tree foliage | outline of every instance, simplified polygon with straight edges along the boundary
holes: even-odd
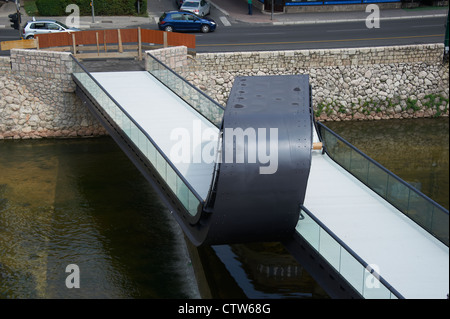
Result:
[[[145,13],[147,9],[147,0],[94,0],[94,14],[100,16],[110,16],[137,15],[137,2],[140,1],[140,12]],[[41,16],[62,16],[67,15],[66,10],[67,5],[72,4],[77,4],[80,10],[80,15],[91,15],[92,13],[91,0],[36,0],[36,6]]]

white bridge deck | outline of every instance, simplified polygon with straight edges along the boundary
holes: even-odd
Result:
[[[132,71],[128,72],[95,72],[91,74],[135,121],[144,129],[202,198],[206,199],[210,186],[214,169],[214,160],[209,163],[202,160],[202,152],[208,144],[213,143],[217,144],[219,129],[202,116],[184,101],[146,71]],[[215,141],[210,139],[215,133]]]
[[[304,205],[309,210],[325,225],[358,255],[371,266],[393,287],[407,299],[427,298],[440,299],[446,299],[449,292],[449,248],[431,235],[393,206],[358,180],[336,163],[327,155],[317,151],[313,151],[311,168]],[[315,134],[315,142],[319,140]]]
[[[338,165],[326,155],[313,151],[312,163],[304,206],[309,210],[368,264],[373,266],[382,277],[406,298],[446,298],[449,291],[449,249]],[[91,74],[126,111],[153,139],[164,153],[170,158],[174,148],[180,141],[180,136],[173,132],[185,132],[190,143],[190,162],[201,157],[203,145],[211,142],[211,138],[204,134],[200,134],[197,128],[201,123],[201,133],[210,130],[218,135],[219,131],[215,126],[201,116],[181,99],[147,72],[102,72]],[[194,164],[185,163],[175,160],[174,164],[198,193],[205,199],[211,183],[214,165],[201,160]]]

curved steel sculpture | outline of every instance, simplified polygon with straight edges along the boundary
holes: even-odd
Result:
[[[215,175],[205,207],[196,225],[190,225],[196,241],[209,244],[225,244],[255,241],[277,241],[292,235],[299,218],[300,206],[304,201],[311,160],[313,119],[309,81],[308,75],[293,75],[291,76],[261,76],[236,78],[225,110],[221,132],[220,149]]]

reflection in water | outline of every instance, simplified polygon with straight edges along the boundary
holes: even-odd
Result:
[[[109,138],[81,140],[0,141],[0,297],[7,298],[187,298],[198,297],[194,276],[179,228],[140,174]],[[80,269],[81,289],[67,289],[65,285],[65,267],[70,264],[77,264]]]
[[[215,251],[225,263],[227,269],[236,280],[247,297],[256,299],[265,298],[269,298],[273,299],[280,298],[329,298],[323,290],[304,269],[284,248],[280,243],[252,243],[250,244],[244,244],[228,246],[220,246],[214,247]]]

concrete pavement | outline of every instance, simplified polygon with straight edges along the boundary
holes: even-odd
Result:
[[[308,24],[343,22],[360,21],[365,21],[370,12],[360,11],[332,12],[319,12],[297,13],[276,13],[272,15],[268,12],[264,12],[253,10],[253,15],[248,15],[245,1],[241,0],[210,0],[211,3],[225,15],[238,21],[249,23],[267,23],[275,25]],[[401,9],[388,9],[380,10],[380,20],[399,19],[416,19],[428,17],[438,17],[447,16],[448,10],[447,6],[442,8]]]
[[[220,17],[218,21],[219,25],[224,27],[232,25],[236,23],[261,24],[283,25],[302,24],[311,24],[356,21],[365,21],[369,13],[362,11],[340,12],[326,12],[292,13],[288,14],[280,13],[272,14],[253,9],[253,15],[247,15],[247,5],[245,1],[241,0],[210,0],[211,4],[218,10]],[[175,7],[174,1],[148,0],[148,17],[122,16],[96,16],[93,21],[92,16],[84,16],[80,17],[80,25],[82,29],[95,28],[121,28],[138,25],[149,24],[156,26],[157,20],[163,11],[173,10]],[[380,11],[380,20],[397,19],[418,19],[426,17],[442,17],[447,15],[448,11],[448,7],[441,8],[403,9],[388,9]],[[0,28],[10,28],[9,14],[17,11],[15,5],[12,1],[8,2],[0,1]],[[32,18],[26,15],[22,5],[21,11],[23,22]],[[47,17],[58,20],[64,23],[69,22],[66,17]]]

